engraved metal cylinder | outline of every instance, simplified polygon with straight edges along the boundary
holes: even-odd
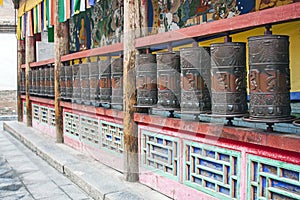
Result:
[[[211,83],[210,70],[211,66],[210,49],[209,47],[193,47],[180,50],[181,69],[181,111],[189,113],[198,112],[203,113],[211,111],[211,100],[210,91]]]
[[[36,94],[36,90],[37,92],[36,87],[36,70],[32,70],[32,93],[30,94]]]
[[[50,68],[48,67],[46,68],[45,69],[45,81],[44,92],[47,97],[50,93]]]
[[[69,100],[72,99],[73,91],[73,79],[72,70],[72,66],[66,66],[65,69],[65,78],[66,92],[66,96],[65,98]]]
[[[93,62],[89,63],[89,72],[90,90],[90,100],[93,104],[94,103],[97,101],[97,95],[99,91],[99,69],[98,62]]]
[[[123,59],[121,58],[113,58],[115,59],[111,59],[111,80],[112,90],[111,103],[113,104],[122,105],[123,103]],[[101,88],[100,89],[101,91]]]
[[[246,52],[245,43],[240,43],[229,42],[225,43],[211,44],[211,73],[212,85],[211,89],[212,107],[212,114],[218,115],[237,116],[243,115],[247,113],[247,104],[246,81]]]
[[[50,67],[50,71],[49,76],[50,74],[49,81],[50,79],[49,84],[49,95],[50,97],[54,97],[54,67]]]
[[[41,68],[39,69],[40,73],[39,71],[40,76],[40,80],[39,84],[40,86],[40,90],[39,92],[41,96],[44,96],[45,94],[45,72],[44,68]]]
[[[97,63],[99,63],[99,87],[98,100],[103,103],[110,103],[111,101],[112,92],[112,88],[111,65],[111,59],[109,58],[105,60],[101,60]]]
[[[72,100],[75,101],[81,101],[81,96],[80,75],[80,65],[76,64],[75,63],[72,67],[72,71],[73,85],[73,93]]]
[[[89,64],[87,63],[85,63],[80,65],[80,79],[81,95],[81,100],[86,103],[88,103],[90,99],[90,89],[89,72]]]
[[[32,94],[33,92],[33,84],[32,75],[33,71],[31,70],[30,70],[28,72],[28,86],[29,94]],[[26,90],[26,84],[25,86],[25,92]]]
[[[61,65],[60,68],[59,76],[60,84],[60,93],[62,99],[63,97],[63,100],[66,96],[66,89],[65,74],[65,66]]]
[[[136,79],[137,101],[137,105],[140,106],[152,106],[157,103],[157,72],[156,55],[152,54],[138,54],[140,55],[136,55]]]
[[[37,72],[35,73],[36,79],[36,89],[35,93],[36,95],[40,95],[40,70],[38,69],[34,70]]]
[[[180,108],[180,98],[181,94],[180,85],[180,57],[178,52],[164,52],[162,53],[157,53],[157,77],[158,99],[157,106],[169,109],[176,109]]]
[[[20,74],[21,83],[20,84],[20,90],[21,94],[24,94],[25,92],[25,86],[26,88],[25,82],[26,78],[25,80],[25,70],[21,69]]]
[[[289,36],[271,35],[264,35],[262,36],[248,37],[249,51],[249,68],[250,66],[248,77],[249,82],[250,104],[249,113],[250,117],[259,118],[267,118],[269,119],[289,117],[291,112],[290,101],[290,80],[289,57]]]

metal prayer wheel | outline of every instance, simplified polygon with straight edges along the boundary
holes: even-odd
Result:
[[[61,65],[63,66],[60,66],[59,76],[60,84],[60,94],[62,99],[64,99],[66,96],[66,84],[65,79],[66,81],[65,74],[65,66]]]
[[[44,92],[47,97],[50,93],[50,68],[48,67],[46,68],[45,69],[45,81]]]
[[[111,59],[111,81],[112,89],[111,104],[114,105],[123,105],[123,58],[113,58],[115,59]],[[101,87],[100,90],[101,92]]]
[[[72,99],[73,91],[73,81],[72,66],[65,66],[65,81],[66,93],[65,98],[69,100]]]
[[[49,76],[50,74],[49,81],[50,79],[49,84],[50,82],[49,89],[49,95],[50,97],[54,97],[54,67],[50,67],[50,71]]]
[[[100,102],[101,103],[109,103],[111,102],[112,94],[112,87],[111,60],[109,57],[107,60],[101,60],[98,62],[99,68],[99,88],[98,99]],[[118,79],[122,79],[123,71],[124,70],[117,68],[119,69],[116,69],[114,77],[116,78],[116,82],[121,80]],[[115,86],[115,91],[114,93],[115,97],[119,95],[118,91],[121,92],[117,89],[120,87]],[[113,62],[116,62],[114,65],[114,66],[118,64],[119,65],[123,66],[122,59],[119,60],[121,60],[120,62],[116,61]],[[121,83],[122,85],[124,84],[122,83]]]
[[[248,78],[249,82],[250,104],[249,113],[250,119],[268,122],[274,120],[274,122],[278,122],[291,119],[290,112],[291,114],[290,99],[290,80],[289,57],[289,36],[273,35],[263,35],[261,36],[248,37],[249,51],[249,71]]]
[[[28,84],[29,94],[32,94],[33,92],[33,87],[32,72],[34,71],[30,70],[28,72]],[[25,92],[26,90],[26,84],[25,86]]]
[[[21,68],[20,75],[21,82],[20,85],[20,91],[23,95],[24,94],[26,90],[26,86],[25,81],[26,79],[25,74],[25,70],[22,70]]]
[[[140,55],[136,55],[136,79],[137,101],[137,106],[146,107],[150,107],[156,104],[157,102],[157,72],[156,55],[152,54],[138,54]]]
[[[80,102],[81,100],[81,92],[80,75],[80,65],[76,64],[75,63],[72,67],[73,86],[73,92],[72,101],[75,102]]]
[[[180,49],[181,73],[181,113],[205,113],[211,111],[211,102],[210,91],[211,83],[210,70],[211,66],[210,49],[209,47],[194,47],[190,48]]]
[[[246,52],[245,43],[226,42],[226,43],[211,44],[211,73],[212,85],[211,89],[212,107],[212,114],[216,116],[235,117],[242,116],[247,113],[247,104],[246,81]]]
[[[181,95],[180,86],[180,57],[178,52],[165,52],[161,53],[157,53],[157,77],[158,99],[157,106],[158,108],[171,109],[175,110],[180,108],[180,99]]]
[[[94,106],[97,100],[97,95],[99,91],[99,71],[98,62],[92,62],[90,63],[89,64],[89,77],[90,85],[89,83],[90,89],[90,101]]]
[[[36,90],[35,94],[38,95],[40,95],[40,70],[38,69],[34,70],[37,72],[35,72],[36,80]]]
[[[86,103],[84,104],[89,104],[90,96],[90,89],[89,72],[89,64],[87,63],[83,64],[80,64],[80,76],[81,98],[82,102]]]
[[[37,92],[36,87],[36,71],[38,70],[32,70],[32,93],[30,94],[36,94],[36,90]]]
[[[40,68],[39,70],[40,76],[40,80],[39,84],[40,86],[40,90],[39,94],[42,96],[46,95],[45,94],[45,72],[44,68]]]

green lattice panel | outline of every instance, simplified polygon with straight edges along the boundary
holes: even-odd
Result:
[[[49,108],[49,114],[50,112],[49,116],[50,126],[55,127],[56,124],[55,119],[55,109],[51,108]]]
[[[47,124],[48,124],[48,119],[49,121],[48,117],[49,118],[48,108],[43,106],[40,106],[40,118],[42,123]]]
[[[270,199],[275,200],[282,200],[280,199],[289,200],[300,200],[300,166],[287,163],[275,160],[252,155],[248,155],[248,186],[247,199],[252,200],[266,200]]]
[[[144,130],[142,130],[141,133],[142,140],[141,145],[141,162],[142,166],[152,170],[156,173],[178,181],[179,175],[179,140],[176,138]]]
[[[240,181],[240,163],[241,157],[240,152],[235,151],[210,145],[202,144],[189,141],[184,141],[184,184],[203,192],[223,200],[224,199],[240,199],[240,193],[239,189]]]
[[[33,119],[34,120],[40,122],[40,109],[39,105],[33,104],[32,105]]]
[[[99,121],[98,119],[91,118],[83,116],[82,117],[81,115],[80,120],[81,139],[81,140],[86,143],[94,146],[99,147],[100,140]]]
[[[79,115],[74,114],[67,112],[65,112],[64,115],[64,120],[63,118],[64,124],[64,134],[65,134],[75,139],[79,140]]]
[[[123,126],[115,123],[107,122],[102,120],[100,121],[101,137],[101,147],[105,148],[118,154],[123,154],[124,148],[124,143]]]

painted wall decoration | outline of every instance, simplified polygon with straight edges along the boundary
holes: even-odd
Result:
[[[212,21],[222,19],[233,17],[238,15],[248,13],[255,10],[255,0],[190,0],[186,0],[182,1],[178,0],[161,0],[157,1],[153,0],[148,0],[148,19],[149,33],[153,34],[161,32],[176,30],[180,28]]]
[[[107,1],[99,1],[91,8],[79,14],[72,17],[70,21],[70,50],[74,52],[75,51],[81,51],[87,49],[99,47],[121,42],[122,33],[123,29],[123,0],[109,0]]]

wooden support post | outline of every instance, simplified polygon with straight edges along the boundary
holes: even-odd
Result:
[[[61,56],[62,56],[68,53],[69,48],[68,31],[68,26],[67,22],[60,23],[58,20],[58,1],[55,1],[56,12],[54,30],[54,47],[55,51],[54,66],[54,78],[55,100],[55,108],[56,138],[56,142],[59,143],[63,143],[63,111],[61,106],[60,105],[61,96],[60,89],[60,67],[62,63],[61,62]]]
[[[138,1],[132,0],[124,0],[124,63],[123,67],[124,99],[123,103],[124,107],[124,116],[123,121],[124,131],[123,129],[124,137],[124,170],[125,180],[131,182],[138,181],[139,176],[138,157],[138,129],[137,125],[134,121],[134,113],[135,111],[134,104],[136,104],[135,75],[135,56],[136,52],[135,45],[135,40],[136,32],[140,32],[140,27],[136,27],[137,24],[141,24],[137,21],[141,19],[136,17],[137,7]]]
[[[29,84],[28,75],[30,70],[30,63],[35,61],[35,38],[32,36],[28,36],[28,34],[25,38],[25,54],[26,72],[26,110],[27,126],[32,127],[32,107],[31,100],[28,98],[30,97],[29,90]],[[27,33],[31,32],[29,30],[29,28],[32,26],[29,26],[30,20],[28,16],[27,19]]]
[[[18,88],[17,93],[17,102],[18,120],[19,122],[23,122],[23,103],[22,103],[20,87],[21,79],[20,74],[21,76],[21,65],[24,64],[25,56],[25,50],[24,41],[22,40],[18,40],[17,47],[18,45],[17,50],[17,84]]]

